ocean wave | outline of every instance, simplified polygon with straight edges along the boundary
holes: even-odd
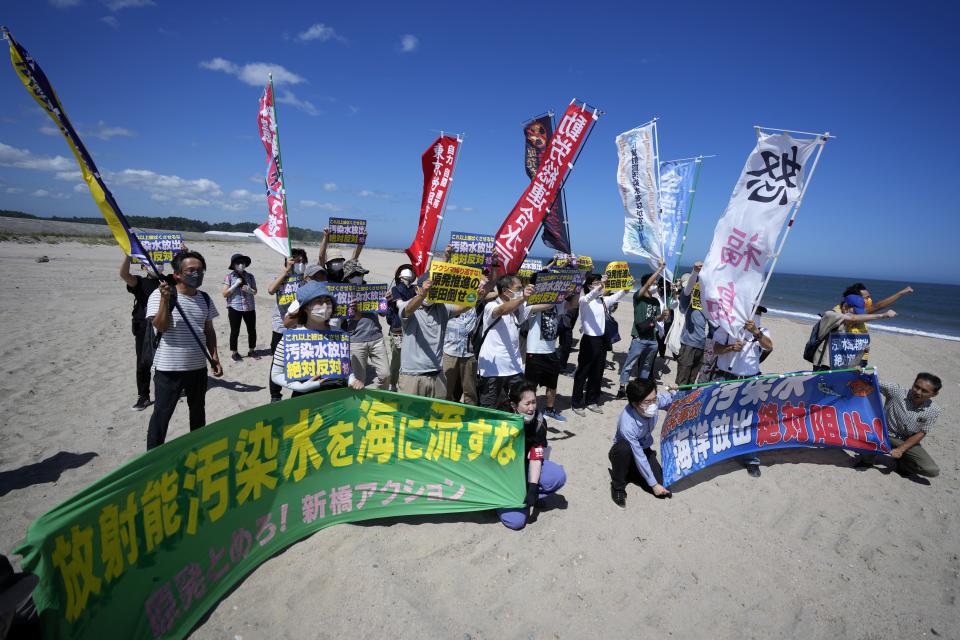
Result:
[[[877,323],[870,325],[870,331],[880,331],[939,339],[951,341],[960,341],[960,337],[956,336],[894,326],[886,324]],[[820,316],[815,314],[769,308],[768,311],[771,314],[817,321]]]

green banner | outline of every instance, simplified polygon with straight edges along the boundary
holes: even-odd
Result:
[[[41,578],[34,595],[46,638],[141,638],[182,637],[246,574],[285,547],[320,529],[338,523],[394,516],[521,507],[525,495],[523,419],[516,415],[461,404],[386,392],[340,389],[307,395],[246,411],[169,442],[133,460],[33,522],[17,552],[23,556],[23,568]]]

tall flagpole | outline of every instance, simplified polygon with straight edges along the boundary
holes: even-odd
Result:
[[[695,195],[700,175],[703,155],[695,158],[695,171],[693,184],[690,190],[690,200],[688,204],[688,209],[682,232],[681,243],[677,258],[677,263],[674,270],[673,279],[676,283],[680,267],[680,261],[683,254],[689,221],[692,212]]]
[[[569,254],[574,254],[572,246],[572,237],[569,228],[569,212],[565,196],[565,191],[561,189],[560,194],[561,204],[564,211],[564,221],[569,247]],[[553,130],[556,131],[555,115],[553,111],[549,111]]]
[[[276,139],[277,153],[277,167],[280,179],[285,220],[287,229],[288,247],[288,255],[292,257],[292,243],[291,238],[292,234],[287,206],[287,200],[285,186],[285,182],[280,149],[279,128],[276,109],[275,105],[276,101],[272,77],[272,73],[268,73],[268,78],[271,95],[271,106]]]
[[[660,159],[659,146],[659,139],[657,122],[659,118],[653,117],[653,124],[655,159],[656,185],[658,210],[656,213],[658,220],[657,230],[660,237],[661,261],[665,263],[665,241],[663,232],[662,217],[662,207],[660,207],[661,191]],[[661,277],[664,289],[664,297],[666,298],[668,289],[667,284],[665,268],[661,272]],[[641,289],[645,283],[641,283]]]
[[[433,237],[428,255],[428,261],[425,270],[428,274],[433,260],[433,255],[435,248],[437,239],[440,235],[440,231],[442,227],[445,212],[449,198],[450,186],[448,186],[447,191],[448,198],[444,198],[443,205],[438,217],[438,225]],[[454,179],[456,168],[459,160],[463,139],[463,134],[456,134],[457,148],[451,173],[448,183],[452,186]],[[441,129],[440,136],[441,141],[444,136],[444,132]]]
[[[762,286],[755,300],[750,314],[748,320],[753,318],[759,305],[781,253],[783,247],[795,220],[798,211],[801,205],[808,186],[811,181],[823,150],[827,141],[832,137],[828,132],[821,134],[816,134],[820,140],[816,155],[809,174],[806,178],[797,201],[794,203],[794,207],[785,231],[777,247],[773,261],[765,276]],[[759,126],[757,129],[759,136]]]

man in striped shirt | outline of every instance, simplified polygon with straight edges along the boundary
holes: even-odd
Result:
[[[940,414],[940,408],[932,400],[938,393],[942,386],[941,378],[929,373],[919,373],[909,391],[898,384],[880,382],[880,390],[885,399],[884,410],[887,423],[891,448],[890,455],[897,460],[896,467],[897,472],[905,476],[913,474],[929,477],[936,477],[939,473],[939,468],[920,443],[931,430]],[[854,464],[859,471],[871,467],[875,456],[862,454]]]
[[[207,365],[204,347],[197,340],[204,340],[211,359],[213,376],[220,377],[223,373],[218,357],[216,336],[212,322],[218,313],[210,297],[200,290],[206,266],[204,258],[197,252],[189,251],[178,254],[172,262],[176,287],[162,281],[148,300],[146,318],[161,336],[154,358],[155,403],[148,430],[147,445],[148,450],[164,443],[168,427],[181,393],[186,393],[190,416],[190,431],[197,430],[205,425],[205,395],[207,388]],[[179,304],[179,309],[174,307],[174,300]]]

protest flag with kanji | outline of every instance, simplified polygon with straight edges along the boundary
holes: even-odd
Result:
[[[254,234],[270,248],[287,257],[291,257],[285,189],[284,185],[274,98],[272,79],[267,84],[259,101],[258,122],[259,135],[267,153],[265,183],[268,208],[267,221],[254,230]]]
[[[532,180],[534,179],[549,142],[553,134],[552,115],[546,114],[532,120],[524,125],[524,163],[527,176]],[[571,246],[567,222],[567,215],[561,193],[554,201],[543,221],[541,238],[544,245],[563,253],[571,253]]]
[[[442,218],[443,207],[452,185],[453,173],[461,141],[458,137],[444,135],[439,137],[422,155],[422,167],[424,180],[418,227],[410,247],[405,250],[417,275],[421,275],[426,271],[437,228]]]

